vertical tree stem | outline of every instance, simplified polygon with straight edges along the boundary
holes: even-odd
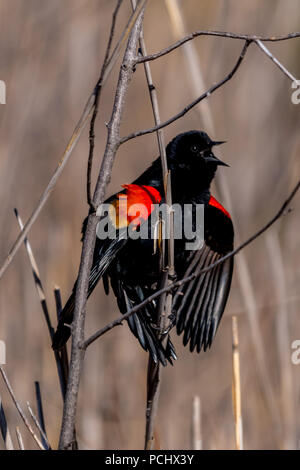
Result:
[[[84,339],[85,311],[89,278],[96,235],[96,229],[98,218],[95,213],[91,213],[88,218],[87,227],[84,235],[80,266],[79,271],[75,299],[74,319],[72,325],[72,341],[70,367],[69,377],[64,407],[59,447],[61,449],[70,449],[72,442],[74,433],[79,387],[85,350],[82,346]],[[108,127],[108,132],[107,143],[93,198],[93,204],[96,208],[103,202],[107,185],[109,182],[114,161],[119,144],[120,139],[119,134],[120,125],[125,102],[125,98],[130,81],[132,77],[134,64],[139,36],[142,25],[143,16],[146,0],[140,0],[137,8],[142,8],[132,28],[120,70],[119,78],[114,103],[112,115]]]

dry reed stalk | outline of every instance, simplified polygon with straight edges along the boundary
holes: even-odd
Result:
[[[27,407],[33,421],[37,428],[40,433],[43,445],[46,450],[51,450],[51,446],[50,445],[47,437],[37,417],[34,413],[31,407],[29,402],[27,402]]]
[[[200,397],[198,396],[194,396],[192,406],[192,449],[195,450],[202,450],[202,437],[201,416],[201,404]]]
[[[25,449],[22,436],[21,433],[18,426],[17,428],[16,426],[16,434],[19,446],[20,451],[21,450],[25,450]]]
[[[238,330],[238,326],[237,317],[233,316],[232,319],[232,366],[233,370],[232,383],[232,397],[234,414],[235,424],[235,444],[237,450],[243,450],[243,426],[242,422],[241,399],[240,367],[239,348]]]

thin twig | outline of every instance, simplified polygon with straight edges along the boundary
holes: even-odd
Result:
[[[276,42],[283,41],[291,39],[300,37],[300,32],[294,32],[287,35],[279,36],[270,36],[268,37],[252,35],[238,34],[230,32],[214,31],[209,31],[201,30],[189,34],[180,40],[156,53],[143,57],[137,58],[136,63],[142,63],[151,61],[159,58],[171,52],[186,43],[200,36],[213,36],[249,41]]]
[[[51,446],[50,445],[47,437],[39,422],[38,418],[37,418],[32,409],[29,402],[27,402],[27,407],[33,421],[41,435],[42,441],[43,441],[43,445],[46,450],[51,450]]]
[[[5,384],[10,395],[16,408],[22,419],[26,427],[35,441],[38,446],[41,450],[45,450],[45,449],[42,443],[35,433],[28,420],[21,407],[16,398],[3,367],[0,364],[0,371]]]
[[[129,19],[112,53],[110,58],[107,62],[104,72],[102,82],[104,83],[109,75],[119,56],[123,46],[126,42],[128,38],[137,19],[145,5],[146,0],[139,0],[137,7],[132,14]]]
[[[234,256],[260,236],[267,230],[281,217],[299,189],[300,185],[300,181],[299,181],[289,196],[272,219],[253,235],[235,249],[223,256],[219,260],[198,272],[194,273],[187,277],[172,283],[171,285],[159,290],[131,309],[123,315],[105,326],[92,335],[80,345],[84,350],[97,339],[116,326],[122,324],[124,320],[125,320],[145,306],[149,303],[156,299],[164,293],[181,286],[186,283],[189,282],[200,275],[209,271],[226,260]]]
[[[75,298],[74,319],[72,325],[72,339],[71,356],[69,377],[64,407],[59,446],[60,449],[69,449],[72,443],[74,432],[79,387],[84,356],[84,351],[80,346],[84,339],[85,311],[90,271],[95,243],[96,229],[98,218],[95,213],[90,213],[88,217],[86,230],[83,238],[83,242],[81,258],[76,288]],[[135,11],[139,11],[136,22],[133,24],[120,70],[119,77],[111,119],[107,127],[108,133],[106,146],[93,198],[93,206],[97,207],[103,202],[107,185],[109,182],[114,161],[119,145],[119,132],[127,90],[133,73],[133,67],[143,16],[146,0],[140,0]]]
[[[187,113],[201,101],[208,97],[232,78],[235,74],[239,68],[246,54],[248,48],[251,42],[247,40],[245,43],[236,63],[231,71],[221,80],[214,85],[209,88],[206,92],[202,94],[188,105],[185,107],[178,113],[167,120],[160,124],[147,129],[142,130],[134,132],[120,139],[120,145],[134,138],[148,134],[152,133],[169,125],[185,115]]]
[[[237,317],[233,316],[232,319],[232,366],[233,370],[232,381],[232,397],[234,413],[235,423],[235,442],[237,450],[243,450],[243,428],[242,424],[241,401],[241,395],[240,372],[239,347]]]
[[[96,86],[95,99],[94,109],[93,114],[91,119],[89,135],[89,141],[90,145],[87,169],[87,201],[91,208],[92,206],[91,183],[92,166],[94,153],[95,135],[94,128],[95,130],[95,122],[97,117],[99,105],[100,98],[102,89],[103,79],[108,63],[113,39],[115,30],[117,16],[118,12],[123,0],[118,0],[117,4],[113,13],[112,18],[111,28],[105,55],[99,79]]]
[[[295,81],[297,81],[296,77],[293,76],[286,68],[269,50],[262,42],[262,41],[258,39],[254,41],[261,50],[273,61],[288,78],[294,82]]]
[[[268,38],[245,35],[235,35],[234,33],[208,32],[201,31],[194,36],[190,35],[189,39],[182,42],[176,46],[168,48],[155,55],[142,58],[142,56],[136,61],[140,63],[148,61],[170,52],[177,47],[178,47],[193,38],[202,34],[217,36],[227,37],[244,40],[246,41],[242,52],[239,57],[238,61],[233,69],[224,79],[213,86],[206,92],[183,109],[183,110],[161,124],[145,130],[134,132],[122,138],[120,143],[122,144],[134,138],[154,132],[169,125],[183,116],[201,101],[207,97],[220,87],[230,80],[237,70],[245,56],[247,49],[251,42],[255,42],[260,49],[282,70],[284,74],[288,76],[292,81],[296,81],[296,79],[265,46],[261,41],[280,41],[300,37],[300,33],[291,33],[290,35],[274,38]]]

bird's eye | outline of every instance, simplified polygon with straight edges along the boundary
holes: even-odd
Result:
[[[191,146],[191,150],[194,154],[195,153],[199,150],[197,145],[193,145]]]

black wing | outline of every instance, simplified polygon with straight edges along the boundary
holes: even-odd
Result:
[[[171,365],[173,360],[177,359],[175,350],[169,336],[165,348],[157,337],[156,330],[155,319],[157,315],[157,303],[154,301],[149,303],[143,308],[128,318],[128,324],[132,332],[139,341],[143,349],[149,352],[154,362],[161,362],[162,365],[166,366],[168,360]],[[110,276],[112,288],[117,299],[119,309],[121,313],[125,313],[140,303],[156,291],[150,288],[152,287],[142,286],[135,284],[130,284],[121,279],[117,276],[113,274]]]
[[[205,273],[201,274],[178,289],[173,300],[173,312],[176,316],[176,326],[178,335],[183,333],[183,345],[189,345],[191,352],[196,348],[199,353],[202,348],[205,350],[211,346],[227,302],[232,278],[233,266],[233,258],[231,257]],[[187,257],[186,269],[180,277],[186,277],[194,273],[198,273],[203,269],[214,263],[233,249],[233,228],[231,219],[218,208],[207,206],[205,210],[205,242],[202,248],[195,252],[190,251]]]
[[[120,230],[114,240],[106,239],[102,240],[97,237],[96,240],[91,271],[89,277],[88,293],[87,298],[91,295],[100,278],[104,275],[110,264],[127,242],[126,236],[126,232]],[[75,294],[77,281],[75,281],[72,292],[61,313],[56,331],[53,337],[52,346],[55,351],[63,347],[68,340],[71,334],[71,329],[70,327],[73,320],[75,304]],[[82,231],[82,241],[87,227],[88,216],[83,220]],[[115,199],[117,195],[113,195],[104,202],[109,203]]]
[[[99,280],[104,275],[110,264],[127,242],[127,240],[124,233],[120,233],[118,237],[115,240],[103,241],[97,238],[95,247],[93,263],[89,277],[88,293],[87,297],[89,297],[93,291]],[[61,313],[57,329],[54,335],[52,345],[53,349],[56,350],[62,348],[69,338],[71,334],[70,326],[73,320],[75,304],[75,295],[77,280],[73,287],[72,292]]]
[[[113,290],[118,302],[121,313],[125,313],[131,308],[143,301],[150,293],[146,286],[140,287],[137,285],[128,285],[119,275],[119,264],[118,257],[127,243],[132,245],[132,241],[128,240],[126,229],[123,231],[119,229],[117,238],[113,240],[110,239],[104,240],[97,238],[94,253],[92,266],[89,278],[88,297],[91,295],[100,278],[103,278],[105,292],[108,293],[108,272],[109,270]],[[165,349],[162,345],[161,341],[157,338],[155,330],[153,327],[153,318],[155,318],[154,307],[152,304],[148,304],[144,309],[128,318],[128,323],[131,330],[138,339],[142,347],[150,353],[155,362],[159,361],[165,366],[167,358],[171,364],[173,359],[176,359],[175,350],[169,338]],[[53,349],[60,349],[70,337],[71,331],[70,326],[73,320],[75,300],[76,281],[75,283],[72,292],[61,314],[57,329],[54,336],[52,345]],[[133,252],[129,250],[129,254],[125,255],[131,258],[136,251],[134,248]],[[83,225],[83,234],[86,228],[86,220]],[[139,257],[137,258],[142,259],[143,253]],[[110,202],[114,197],[105,202]]]

